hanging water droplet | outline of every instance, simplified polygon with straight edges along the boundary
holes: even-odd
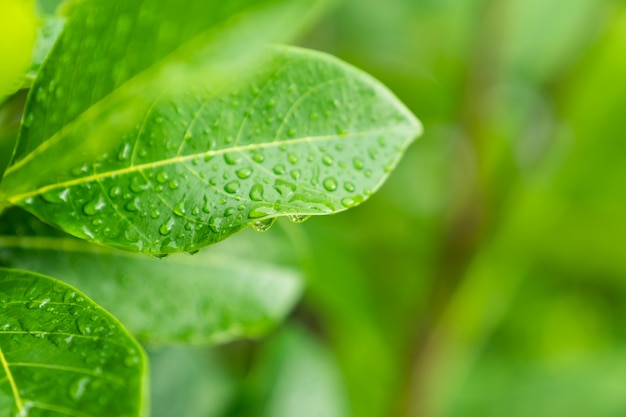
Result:
[[[331,177],[324,179],[323,185],[326,190],[331,192],[336,190],[338,185],[336,179],[332,177]]]
[[[312,216],[308,215],[299,215],[295,214],[293,215],[289,215],[288,218],[294,223],[302,223],[309,219]]]
[[[155,259],[161,260],[164,259],[170,255],[167,253],[157,253],[155,254],[150,254],[151,257]]]
[[[275,217],[258,221],[257,221],[251,224],[251,226],[255,231],[260,232],[264,232],[269,230],[272,226],[275,223],[276,219]]]

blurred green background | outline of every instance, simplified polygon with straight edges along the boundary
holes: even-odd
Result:
[[[626,416],[626,292],[626,1],[614,0],[342,0],[303,38],[300,44],[329,52],[376,76],[402,99],[425,125],[425,135],[414,144],[384,187],[364,205],[336,216],[316,218],[300,226],[279,222],[299,245],[308,279],[306,296],[284,326],[265,339],[212,348],[148,347],[152,359],[154,416],[223,417],[229,416],[298,417],[543,417]],[[14,135],[18,116],[7,106],[0,114],[4,135]],[[23,102],[23,95],[11,99],[13,103]]]
[[[316,219],[305,225],[313,253],[311,282],[303,308],[317,319],[316,325],[340,367],[352,412],[355,417],[400,416],[409,417],[506,416],[525,417],[626,416],[626,333],[622,324],[626,314],[626,2],[606,0],[345,0],[312,33],[306,44],[335,54],[376,76],[396,93],[425,124],[425,135],[415,143],[387,184],[370,202],[352,211],[326,219]]]

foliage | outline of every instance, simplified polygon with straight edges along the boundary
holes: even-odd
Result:
[[[268,44],[288,40],[318,14],[324,3],[299,0],[188,1],[183,9],[177,1],[148,2],[120,0],[101,2],[87,0],[58,4],[58,14],[42,6],[43,24],[28,70],[14,50],[5,51],[19,66],[29,90],[25,102],[18,93],[5,104],[3,154],[15,143],[10,161],[5,155],[0,190],[0,264],[13,269],[0,269],[0,346],[2,407],[8,415],[147,416],[148,365],[135,338],[148,345],[180,343],[206,345],[262,336],[288,314],[302,293],[303,279],[297,265],[293,230],[269,237],[241,233],[214,249],[197,252],[250,226],[257,231],[267,231],[279,216],[300,223],[312,216],[336,213],[359,205],[380,188],[422,126],[392,93],[370,76],[322,52]],[[267,357],[267,366],[287,359],[266,413],[277,416],[295,412],[290,394],[296,386],[302,398],[315,393],[311,415],[344,415],[346,408],[332,362],[311,337],[299,330],[290,330],[278,344],[280,358]],[[317,378],[318,390],[307,391],[304,373]],[[178,357],[167,352],[155,355],[164,365]],[[30,53],[32,43],[24,42],[19,54]],[[63,279],[64,283],[25,270],[36,271]],[[199,374],[196,381],[199,388],[209,383]],[[11,11],[19,4],[11,1],[3,10]],[[14,122],[24,105],[20,123]],[[190,395],[188,408],[197,403]],[[198,412],[194,405],[185,415]],[[90,301],[78,288],[95,298]]]
[[[146,296],[133,304],[132,297],[148,287],[176,313],[164,328],[179,346],[150,342],[159,329],[133,330],[127,316],[121,322],[145,344],[151,366],[152,415],[299,417],[310,413],[359,417],[401,416],[406,417],[505,416],[522,417],[612,417],[624,415],[623,375],[626,371],[625,307],[624,145],[626,10],[623,0],[342,0],[335,3],[297,44],[328,52],[367,71],[388,86],[426,126],[424,137],[409,147],[384,186],[365,203],[346,212],[297,224],[280,218],[269,233],[257,234],[247,228],[193,256],[174,254],[161,261],[92,244],[50,228],[19,208],[7,209],[0,220],[3,236],[0,263],[51,275],[81,290],[119,318],[133,310],[148,311],[132,325],[144,325],[157,309]],[[49,43],[72,9],[73,0],[54,13],[59,0],[40,1],[39,33],[29,74],[37,74]],[[8,164],[27,95],[24,90],[5,99],[0,111],[0,170]],[[243,69],[240,86],[224,87],[224,94],[247,93],[242,87],[271,67],[271,63],[238,65],[267,57],[262,46],[255,55],[235,48],[233,71]],[[137,127],[121,118],[146,111],[161,88],[133,95],[106,132],[113,137]],[[210,298],[220,309],[199,325],[173,332],[175,316],[204,317],[202,296],[219,287],[230,295]],[[283,276],[257,287],[255,277],[235,282],[209,272],[218,264]],[[176,77],[177,69],[203,74],[202,58],[174,68],[157,81],[173,94],[198,77]],[[271,18],[246,32],[261,37],[271,30],[298,29],[293,24],[318,13],[286,12],[282,26]],[[243,294],[254,311],[243,311],[229,301]],[[85,125],[83,138],[96,136],[100,130]],[[40,176],[54,182],[55,171]],[[201,282],[207,291],[192,291]],[[123,308],[114,301],[125,295]],[[285,320],[279,331],[267,332]],[[6,381],[0,388],[11,395]],[[53,247],[41,245],[52,237]],[[112,262],[122,256],[129,263]]]

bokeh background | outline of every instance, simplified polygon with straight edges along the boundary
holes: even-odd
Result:
[[[391,88],[425,124],[425,134],[415,143],[383,189],[366,204],[350,212],[306,224],[313,254],[312,280],[303,307],[313,314],[340,369],[353,416],[488,417],[626,416],[626,335],[623,324],[626,306],[626,2],[606,0],[344,0],[316,29],[305,43],[337,55],[374,75]]]
[[[626,415],[626,186],[626,1],[620,0],[340,0],[298,43],[332,53],[374,75],[390,88],[424,122],[425,134],[413,145],[383,188],[364,205],[336,216],[315,218],[300,226],[281,221],[270,233],[284,233],[292,240],[308,282],[304,297],[286,323],[266,338],[214,347],[148,347],[152,359],[153,415],[159,417],[467,417],[617,417]],[[3,136],[15,135],[20,111],[0,112]],[[20,108],[24,94],[13,97],[10,108]],[[59,1],[39,2],[52,11]],[[0,166],[11,152],[3,149]]]

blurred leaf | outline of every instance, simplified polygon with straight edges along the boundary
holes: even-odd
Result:
[[[222,366],[219,359],[209,350],[205,348],[177,347],[167,347],[148,351],[151,365],[152,395],[152,417],[161,417],[183,416],[188,417],[222,417],[235,395],[235,381]]]
[[[224,239],[247,225],[262,229],[278,215],[303,216],[334,213],[358,205],[377,190],[395,166],[406,148],[421,131],[421,125],[388,90],[367,75],[327,55],[293,48],[279,48],[272,51],[272,63],[239,92],[215,98],[207,92],[180,95],[174,102],[157,101],[139,127],[115,140],[119,150],[102,156],[96,161],[80,159],[85,151],[80,147],[74,149],[66,137],[50,147],[43,145],[23,160],[31,163],[14,165],[7,169],[2,186],[10,201],[23,206],[41,218],[81,238],[125,249],[149,253],[165,253],[195,250]],[[61,155],[76,154],[78,165],[49,164],[50,159],[63,160]]]
[[[285,265],[294,257],[289,243],[275,236],[258,234],[253,232],[239,234],[230,241],[192,256],[181,254],[160,260],[94,245],[62,234],[19,210],[11,209],[4,215],[0,224],[0,263],[62,277],[67,282],[84,291],[116,315],[134,335],[142,340],[157,343],[184,342],[198,344],[225,342],[230,340],[260,336],[281,321],[298,299],[302,290],[302,278],[299,272]]]
[[[253,369],[247,392],[248,396],[238,402],[237,409],[227,415],[234,416],[290,417],[294,416],[303,417],[349,417],[344,391],[337,368],[332,357],[312,336],[297,328],[288,328],[272,340],[257,360],[257,367]]]
[[[29,415],[116,416],[145,416],[146,365],[142,350],[117,320],[81,293],[66,284],[45,276],[18,270],[0,269],[0,315],[3,325],[0,335],[0,363],[2,367],[0,391],[0,407],[8,413],[21,416]]]
[[[36,19],[33,0],[0,0],[0,63],[0,105],[5,97],[13,93],[20,87],[22,78],[30,61],[31,52],[36,36]]]

